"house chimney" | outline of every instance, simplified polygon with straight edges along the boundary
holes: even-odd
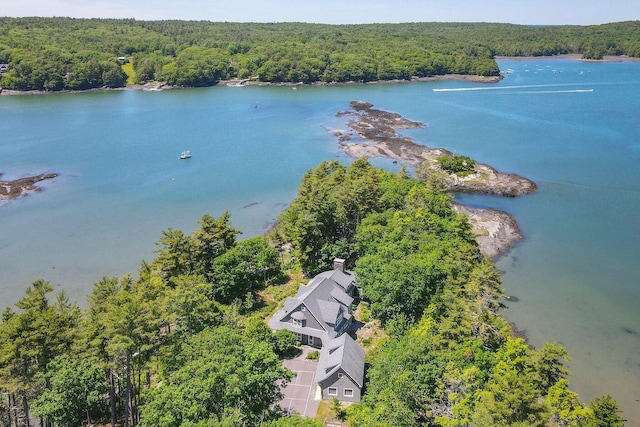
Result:
[[[334,270],[338,270],[342,272],[344,272],[344,266],[345,260],[340,258],[334,258],[333,263],[333,268]]]

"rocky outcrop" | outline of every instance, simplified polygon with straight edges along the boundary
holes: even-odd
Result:
[[[512,197],[535,192],[538,188],[533,181],[517,175],[502,173],[487,165],[476,163],[474,172],[464,177],[444,172],[437,164],[437,159],[442,156],[452,156],[451,152],[441,148],[433,148],[415,143],[411,138],[405,137],[396,132],[400,129],[425,127],[422,123],[409,120],[398,114],[372,108],[372,104],[362,101],[354,101],[350,103],[351,109],[336,115],[349,117],[347,124],[351,131],[335,133],[345,153],[353,157],[382,157],[405,162],[427,173],[435,172],[442,176],[451,191],[500,195]]]
[[[467,206],[456,203],[454,203],[453,207],[455,211],[466,216],[472,227],[472,231],[479,245],[480,252],[492,258],[496,258],[503,254],[519,241],[524,238],[516,221],[508,213],[493,209],[485,209]]]
[[[466,176],[460,177],[455,174],[445,174],[445,181],[448,187],[451,191],[482,194],[490,194],[514,197],[537,192],[537,185],[533,181],[515,174],[507,174],[499,172],[487,165],[481,164],[476,164],[474,172]],[[441,170],[435,163],[429,166],[433,170]]]
[[[35,186],[35,184],[41,181],[54,178],[58,176],[58,174],[52,173],[43,173],[38,175],[20,178],[12,181],[0,181],[0,201],[14,199],[20,197],[25,196],[31,192],[37,191],[41,191],[40,187]],[[3,173],[0,173],[0,177],[2,177]]]

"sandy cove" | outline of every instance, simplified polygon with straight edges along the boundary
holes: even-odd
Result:
[[[443,148],[431,148],[415,143],[412,139],[398,134],[397,129],[422,128],[424,124],[406,119],[400,115],[373,108],[373,105],[363,101],[354,101],[350,103],[351,109],[337,113],[339,117],[348,117],[347,125],[352,131],[337,131],[333,134],[338,137],[341,148],[351,157],[382,157],[404,162],[414,167],[419,167],[428,174],[435,173],[443,177],[446,184],[451,191],[500,195],[514,197],[535,192],[538,188],[534,182],[518,175],[502,173],[487,165],[476,164],[474,172],[468,176],[462,177],[444,172],[436,162],[439,157],[453,155]],[[518,241],[523,238],[516,221],[508,213],[490,209],[481,209],[455,204],[454,209],[468,217],[482,253],[494,258],[503,254]]]

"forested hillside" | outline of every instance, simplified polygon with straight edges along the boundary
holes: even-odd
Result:
[[[532,56],[576,53],[595,60],[608,55],[640,56],[640,22],[636,21],[595,26],[559,26],[537,27],[503,24],[412,23],[400,24],[334,25],[296,23],[216,23],[204,21],[150,21],[60,18],[0,18],[0,63],[7,64],[7,72],[0,75],[0,87],[18,90],[58,90],[124,86],[128,79],[133,82],[160,81],[179,86],[204,86],[216,84],[219,80],[252,78],[264,82],[336,82],[405,79],[453,73],[468,75],[493,76],[500,74],[494,56]],[[121,56],[127,64],[121,64]]]
[[[191,236],[173,228],[161,232],[154,261],[141,263],[138,275],[97,279],[83,311],[61,292],[52,297],[54,286],[41,279],[33,283],[15,307],[4,310],[0,324],[0,391],[5,397],[0,403],[0,426],[27,426],[28,417],[39,417],[43,425],[74,426],[104,421],[126,426],[316,426],[323,425],[278,411],[279,386],[291,379],[291,372],[282,368],[280,359],[295,352],[296,336],[286,329],[273,333],[264,320],[306,281],[304,274],[325,270],[336,255],[346,256],[354,269],[361,294],[358,311],[383,327],[382,340],[368,345],[364,401],[345,410],[351,426],[537,426],[616,427],[624,425],[615,401],[606,395],[586,406],[568,386],[565,349],[554,343],[535,350],[511,334],[510,325],[500,316],[501,300],[500,278],[493,262],[480,254],[466,218],[452,211],[450,196],[436,180],[425,183],[401,173],[384,172],[361,159],[347,167],[335,161],[324,162],[304,175],[298,194],[269,236],[237,240],[240,231],[233,227],[228,213],[216,218],[205,214]]]

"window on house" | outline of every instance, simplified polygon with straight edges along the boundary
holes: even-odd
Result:
[[[331,396],[337,396],[337,388],[333,387],[329,387],[328,390],[328,395]]]
[[[343,373],[338,373],[338,378],[342,378],[343,377]]]
[[[296,333],[296,337],[297,341],[302,342],[303,336],[302,334],[298,333]]]
[[[298,327],[302,327],[302,320],[294,319],[292,319],[292,321],[293,325]]]
[[[343,391],[344,396],[347,397],[352,397],[354,396],[354,392],[353,389],[351,389],[345,388]]]

